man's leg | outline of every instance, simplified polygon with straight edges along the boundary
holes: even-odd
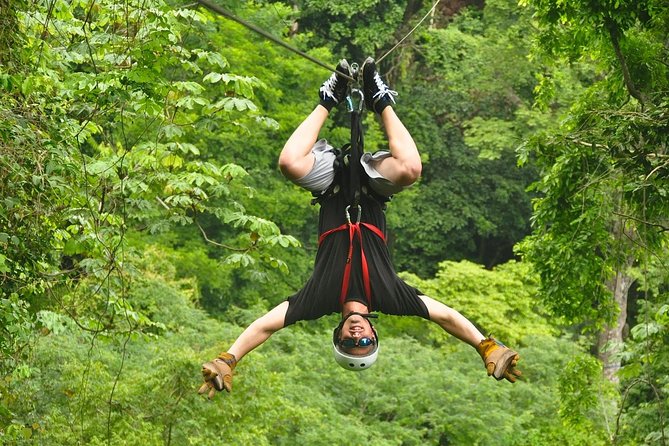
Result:
[[[403,124],[391,106],[387,106],[382,111],[381,116],[383,127],[387,136],[389,147],[392,157],[382,160],[376,167],[379,172],[387,179],[397,185],[406,186],[413,184],[420,176],[422,169],[422,164],[418,150],[412,136]]]
[[[310,115],[296,128],[285,144],[279,157],[279,166],[281,171],[286,178],[293,181],[301,178],[310,172],[314,164],[314,156],[311,151],[318,138],[319,133],[323,125],[328,118],[329,112],[324,106],[317,105]]]
[[[349,81],[342,74],[350,75],[350,68],[346,60],[342,59],[337,66],[336,71],[324,82],[319,91],[320,102],[310,114],[296,129],[286,142],[279,157],[279,167],[285,177],[292,181],[300,179],[310,172],[314,163],[314,157],[311,151],[318,138],[321,129],[333,107],[344,102],[348,91]]]
[[[397,185],[406,186],[413,184],[420,176],[422,168],[420,156],[413,138],[394,111],[391,105],[395,103],[394,97],[398,94],[389,88],[382,79],[377,70],[375,62],[372,58],[368,58],[362,66],[365,99],[368,109],[375,112],[380,116],[388,141],[392,157],[386,158],[374,166],[386,179]]]

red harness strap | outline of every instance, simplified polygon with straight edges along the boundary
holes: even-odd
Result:
[[[366,228],[375,234],[385,242],[385,237],[382,231],[377,227],[369,223],[361,222],[354,223],[348,222],[338,227],[329,230],[320,235],[319,240],[319,245],[323,242],[326,237],[335,232],[346,230],[348,227],[349,237],[349,248],[342,283],[342,287],[340,297],[340,303],[342,306],[346,298],[349,285],[351,269],[351,265],[353,250],[353,242],[356,234],[360,244],[361,263],[365,292],[368,304],[371,310],[371,288],[368,265],[366,259],[362,242],[362,235],[361,226]]]

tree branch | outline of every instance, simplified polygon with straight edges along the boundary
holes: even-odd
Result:
[[[199,223],[195,217],[193,219],[195,223],[199,229],[205,241],[215,246],[221,247],[232,251],[239,252],[248,252],[250,248],[237,248],[223,244],[217,242],[209,239],[205,231]]]
[[[660,232],[665,232],[669,231],[669,227],[665,226],[661,224],[649,222],[639,218],[629,215],[620,213],[613,211],[612,213],[617,216],[618,216],[638,222],[652,227],[656,227],[660,229]]]
[[[610,17],[606,17],[605,20],[606,27],[607,27],[616,56],[621,66],[622,72],[626,87],[629,93],[641,103],[642,107],[645,107],[647,100],[644,94],[636,88],[629,71],[628,65],[620,47],[620,40],[619,42],[620,31],[618,27]]]
[[[576,144],[588,147],[595,148],[609,149],[610,148],[606,145],[596,143],[592,143],[584,141],[577,139],[574,137],[567,137],[567,139]]]

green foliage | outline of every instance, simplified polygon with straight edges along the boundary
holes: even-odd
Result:
[[[535,8],[534,18],[542,25],[537,42],[542,51],[554,60],[565,57],[571,60],[586,59],[596,61],[605,70],[612,65],[616,70],[599,81],[604,83],[612,101],[624,102],[628,94],[643,102],[654,97],[658,91],[666,90],[666,66],[657,55],[667,52],[659,43],[667,32],[663,25],[669,13],[665,1],[595,1],[591,2],[539,0],[522,2]]]
[[[380,56],[381,49],[390,47],[396,42],[398,31],[407,25],[406,20],[418,12],[410,2],[384,2],[377,0],[366,0],[353,3],[342,0],[333,1],[317,0],[305,0],[296,3],[300,14],[298,25],[306,32],[313,34],[314,46],[330,46],[334,48],[335,52],[360,63],[368,56]]]
[[[624,264],[626,256],[634,256],[633,249],[624,238],[615,235],[614,226],[629,236],[644,239],[643,248],[655,249],[664,237],[662,230],[666,213],[666,181],[662,178],[667,167],[663,161],[658,161],[655,154],[662,150],[666,122],[652,117],[664,113],[654,108],[645,114],[629,111],[609,112],[592,112],[581,118],[589,126],[579,131],[534,141],[532,154],[546,167],[542,180],[534,186],[542,194],[535,202],[534,223],[537,231],[518,247],[534,263],[542,277],[543,288],[548,305],[571,320],[608,320],[615,309],[603,281]]]
[[[541,276],[540,294],[551,311],[572,321],[586,321],[590,329],[612,322],[615,312],[631,309],[637,320],[629,318],[631,338],[626,339],[620,372],[622,403],[610,436],[616,444],[662,444],[665,440],[666,423],[663,415],[666,398],[660,383],[667,372],[656,366],[656,359],[664,355],[661,308],[666,304],[665,285],[659,285],[642,271],[666,271],[667,215],[667,175],[666,144],[667,120],[667,48],[662,43],[667,37],[666,21],[669,10],[665,2],[646,1],[640,2],[557,2],[540,0],[528,2],[536,9],[534,16],[540,28],[535,55],[553,68],[566,61],[592,66],[586,70],[588,89],[578,97],[560,128],[531,140],[520,152],[521,162],[530,162],[541,169],[541,179],[533,186],[540,196],[534,203],[533,234],[518,247]],[[605,284],[617,273],[633,276],[646,294],[642,301],[634,292],[629,297],[630,305],[618,308]],[[582,390],[576,395],[583,410],[577,412],[576,422],[581,423],[595,396]],[[541,100],[544,104],[554,84],[550,79],[538,87]],[[588,383],[583,382],[579,387],[586,390]],[[651,296],[657,299],[651,303],[646,298]],[[664,278],[664,272],[653,274]]]
[[[608,394],[607,401],[613,397],[612,386],[603,380],[601,363],[589,356],[581,355],[568,362],[559,381],[559,389],[561,397],[559,415],[570,429],[585,432],[591,431],[595,427],[594,420],[603,400],[603,394]],[[611,413],[605,414],[605,416],[611,417]],[[608,390],[603,390],[604,386]]]
[[[406,280],[425,294],[444,303],[460,312],[473,322],[481,327],[482,332],[490,334],[510,345],[517,345],[521,340],[530,336],[555,334],[554,327],[546,323],[541,314],[541,308],[536,307],[536,279],[531,275],[529,265],[512,262],[499,266],[490,272],[479,265],[464,261],[458,263],[446,261],[440,264],[438,273],[433,279],[421,280],[412,275],[403,275]]]
[[[541,194],[534,204],[534,234],[519,247],[539,270],[547,303],[555,312],[573,320],[610,320],[616,308],[604,286],[605,281],[639,255],[626,239],[643,240],[642,245],[651,249],[661,244],[663,223],[666,212],[666,160],[657,154],[664,153],[666,128],[666,95],[666,66],[643,62],[638,58],[666,59],[666,49],[642,42],[661,31],[656,20],[666,15],[666,9],[653,2],[597,2],[585,4],[581,2],[532,2],[536,9],[535,18],[544,24],[538,42],[543,55],[564,55],[572,60],[589,58],[592,54],[609,53],[594,66],[600,72],[608,74],[592,80],[593,84],[575,105],[561,129],[532,140],[521,152],[521,162],[531,161],[542,169],[542,179],[533,186]],[[647,83],[641,72],[649,69],[656,83]],[[626,103],[631,95],[640,100],[651,98],[647,103]]]
[[[588,150],[574,145],[572,149],[553,162],[550,173],[542,179],[541,197],[535,200],[534,222],[550,222],[548,231],[543,232],[537,231],[520,245],[519,250],[529,259],[533,261],[540,273],[547,302],[550,308],[559,309],[556,313],[564,316],[569,320],[597,319],[598,313],[608,320],[615,309],[602,279],[611,274],[601,254],[608,252],[607,245],[611,242],[610,221],[604,218],[617,204],[609,191],[617,188],[616,179],[598,157],[601,152],[598,148]],[[592,178],[600,179],[601,189],[588,188],[583,186],[592,182]],[[602,171],[586,172],[593,162],[601,167]],[[610,211],[602,211],[602,204]],[[542,243],[532,244],[540,239]]]
[[[261,124],[274,128],[276,123],[259,113],[254,92],[267,86],[256,78],[236,74],[216,47],[201,39],[217,23],[213,17],[192,9],[180,9],[160,0],[120,6],[116,2],[56,1],[30,5],[15,3],[15,8],[0,8],[1,17],[16,24],[13,52],[1,54],[10,60],[0,69],[0,174],[3,180],[0,186],[0,275],[3,327],[2,374],[9,384],[2,386],[2,435],[26,432],[12,427],[19,422],[10,409],[20,399],[15,381],[26,378],[23,364],[30,351],[27,344],[36,327],[52,330],[62,314],[90,339],[117,342],[133,333],[161,331],[160,323],[150,320],[151,312],[133,299],[135,269],[144,243],[131,244],[142,233],[165,233],[185,225],[224,251],[220,262],[231,269],[286,269],[278,250],[298,244],[295,238],[283,235],[273,221],[248,213],[240,200],[251,194],[245,168],[221,157],[207,145],[207,132]],[[224,239],[215,239],[200,222],[205,219],[225,228]]]
[[[665,33],[666,6],[656,1],[620,4],[620,18],[606,12],[607,4],[536,3],[536,10],[519,8],[513,1],[489,0],[483,9],[466,9],[450,19],[438,13],[382,65],[401,94],[396,108],[420,145],[424,163],[423,182],[398,196],[390,206],[391,246],[406,279],[521,351],[524,380],[514,385],[487,379],[476,352],[419,318],[381,318],[382,357],[371,371],[353,376],[334,366],[327,346],[335,316],[279,332],[237,367],[233,393],[209,402],[197,396],[200,364],[230,344],[250,322],[299,288],[309,274],[315,245],[316,209],[307,205],[309,194],[281,179],[275,162],[281,144],[316,103],[316,90],[330,73],[266,41],[237,24],[200,9],[161,0],[130,2],[71,0],[0,3],[0,371],[0,443],[21,445],[104,444],[392,444],[581,445],[653,443],[663,440],[661,410],[666,401],[666,280],[658,247],[666,246],[666,100]],[[647,292],[625,351],[621,381],[625,390],[615,434],[610,434],[614,399],[598,377],[600,365],[586,355],[578,340],[559,337],[558,319],[547,320],[543,311],[569,309],[593,319],[606,312],[583,313],[574,300],[588,290],[593,274],[606,272],[629,251],[609,243],[606,217],[619,199],[626,228],[636,227],[639,240],[656,250],[659,264],[641,279]],[[237,2],[233,11],[323,60],[332,62],[341,56],[357,61],[388,48],[427,10],[427,2]],[[521,153],[524,162],[544,168],[536,190],[542,221],[559,229],[576,227],[574,241],[563,237],[546,253],[570,258],[567,267],[582,268],[583,276],[555,275],[577,294],[551,304],[544,287],[556,286],[543,263],[536,262],[541,286],[527,263],[506,263],[489,270],[470,262],[442,262],[444,258],[476,260],[490,267],[511,256],[511,245],[525,235],[530,211],[526,185],[536,177],[532,169],[516,170],[514,148],[533,132],[554,126],[561,111],[581,92],[580,83],[596,83],[575,107],[561,134],[538,138]],[[348,141],[348,115],[336,111],[323,133],[336,147]],[[547,29],[567,51],[527,59],[532,37],[549,44]],[[365,120],[367,150],[385,148],[381,128],[370,113]],[[605,38],[616,31],[631,76],[608,68],[621,59]],[[599,63],[577,53],[568,33],[589,13],[574,42],[588,47]],[[572,67],[542,66],[552,55],[569,56]],[[630,85],[637,87],[645,107],[625,102]],[[522,246],[542,259],[537,237]],[[563,205],[570,222],[548,209]],[[550,23],[554,8],[564,20]],[[620,184],[614,200],[607,187]],[[540,107],[532,108],[533,94],[539,94]],[[589,212],[578,216],[579,201]]]
[[[499,157],[501,152],[508,147],[513,147],[517,141],[513,123],[495,118],[487,119],[477,116],[468,122],[465,134],[465,143],[470,147],[476,150],[481,158],[487,159]]]
[[[5,298],[0,299],[0,321],[2,321],[0,332],[0,357],[3,364],[3,368],[7,367],[8,362],[15,366],[19,363],[20,356],[14,357],[27,347],[32,337],[35,325],[29,310],[29,305],[26,301],[20,300],[17,294],[14,293]]]
[[[231,128],[261,118],[253,101],[255,89],[265,85],[257,79],[228,72],[229,63],[220,53],[200,42],[199,32],[209,29],[212,18],[192,9],[174,9],[160,0],[119,12],[114,2],[88,3],[55,1],[45,21],[40,8],[18,15],[26,43],[18,50],[17,63],[39,56],[40,63],[33,70],[18,64],[1,73],[7,94],[3,96],[2,163],[4,201],[0,239],[3,249],[3,290],[21,289],[24,297],[45,292],[43,288],[93,272],[125,270],[119,255],[129,228],[157,233],[183,224],[194,225],[204,232],[200,219],[211,216],[226,228],[230,244],[216,243],[235,252],[227,256],[227,263],[247,268],[259,262],[285,268],[282,260],[262,250],[297,245],[296,239],[282,234],[273,222],[247,213],[239,198],[249,194],[249,186],[241,184],[248,173],[240,166],[230,162],[221,163],[203,148],[202,133],[211,128]]]
[[[528,134],[547,127],[559,109],[544,111],[532,108],[535,74],[541,68],[528,59],[532,30],[522,24],[529,14],[508,1],[488,2],[482,11],[469,9],[454,17],[448,27],[422,30],[417,41],[420,56],[407,69],[411,82],[402,85],[397,108],[417,142],[424,157],[423,175],[416,194],[406,199],[400,195],[390,209],[392,228],[402,235],[392,247],[400,269],[408,269],[422,276],[434,274],[438,263],[445,259],[457,260],[466,259],[491,267],[513,257],[512,246],[528,233],[528,221],[531,209],[526,187],[535,179],[534,171],[517,169],[515,149]]]
[[[230,343],[243,328],[233,324],[219,324],[192,305],[197,284],[178,279],[160,251],[146,253],[143,273],[133,289],[133,299],[164,328],[156,332],[101,342],[77,330],[71,323],[40,338],[32,365],[34,371],[23,385],[25,401],[33,401],[39,394],[41,403],[20,414],[28,425],[36,425],[30,436],[17,444],[166,444],[209,443],[224,432],[226,445],[260,444],[415,444],[517,444],[547,445],[556,440],[568,445],[603,443],[599,431],[572,433],[560,430],[560,420],[553,416],[560,404],[556,386],[562,370],[576,350],[572,342],[534,333],[521,340],[526,380],[514,385],[487,379],[475,350],[461,343],[440,348],[405,336],[384,335],[382,356],[377,366],[354,377],[333,364],[329,348],[329,329],[314,333],[297,326],[280,332],[237,366],[232,395],[220,394],[211,402],[195,394],[199,375],[198,363],[217,353],[211,346]],[[391,317],[378,322],[383,332]],[[58,369],[48,366],[56,360],[61,365]]]
[[[667,370],[669,325],[669,296],[667,286],[669,282],[666,266],[660,258],[653,258],[649,263],[635,272],[640,284],[638,292],[642,297],[638,302],[638,308],[635,312],[636,316],[632,325],[630,339],[626,342],[623,357],[624,365],[619,372],[623,397],[621,413],[621,420],[616,429],[616,441],[620,444],[630,443],[642,438],[648,444],[661,444],[667,433],[667,424],[663,415],[668,401],[667,391],[669,370]]]

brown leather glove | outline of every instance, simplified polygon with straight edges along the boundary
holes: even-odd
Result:
[[[202,394],[208,391],[208,398],[212,399],[217,391],[225,390],[231,393],[233,372],[236,365],[237,361],[234,355],[223,351],[217,358],[202,365],[202,373],[205,383],[199,388],[198,393]]]
[[[487,371],[488,376],[493,376],[497,380],[506,379],[512,383],[516,381],[516,378],[522,375],[521,371],[516,369],[515,367],[520,357],[517,352],[510,349],[500,342],[491,337],[482,340],[476,348],[483,360]]]

